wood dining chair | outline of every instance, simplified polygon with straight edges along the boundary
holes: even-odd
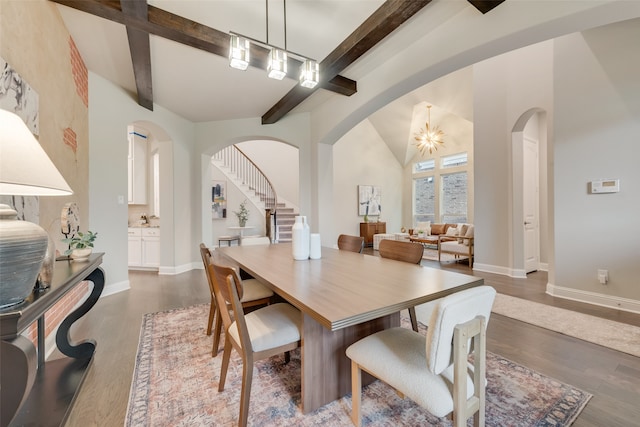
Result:
[[[380,242],[379,247],[379,254],[382,258],[386,258],[410,263],[417,264],[421,264],[424,248],[422,244],[414,242],[401,241],[385,239]],[[415,307],[408,308],[412,329],[418,333],[418,325]]]
[[[341,250],[345,250],[353,252],[362,253],[364,246],[364,238],[361,236],[355,236],[343,234],[340,234],[337,241],[338,248]]]
[[[402,396],[406,396],[439,418],[452,414],[453,426],[466,427],[468,418],[473,416],[475,427],[485,426],[486,388],[486,329],[496,292],[491,286],[481,286],[454,293],[438,300],[434,313],[429,322],[427,336],[401,327],[387,329],[368,336],[349,346],[345,352],[352,362],[352,421],[357,426],[361,426],[361,371],[367,372],[394,388]],[[474,355],[473,370],[467,358],[472,351]]]
[[[211,275],[208,267],[212,262],[213,258],[211,252],[208,247],[201,243],[200,250],[210,291],[211,299],[207,329],[207,335],[211,335],[212,331],[212,327],[215,320],[212,350],[212,357],[215,357],[218,353],[222,327],[222,320],[220,315],[216,316],[216,312],[219,310],[216,301],[215,293],[214,289],[215,277]],[[264,305],[269,305],[274,292],[255,279],[248,279],[243,281],[244,290],[241,302],[244,309]]]
[[[299,310],[287,303],[277,303],[255,310],[248,314],[244,314],[241,302],[244,289],[243,282],[236,269],[212,263],[208,267],[211,275],[215,277],[214,288],[220,314],[223,320],[226,335],[218,391],[223,392],[232,349],[235,349],[242,358],[243,370],[240,410],[238,425],[243,427],[247,425],[254,361],[285,353],[285,363],[289,362],[289,352],[299,347],[301,342],[301,330],[302,316]]]

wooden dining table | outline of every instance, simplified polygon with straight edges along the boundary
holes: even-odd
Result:
[[[351,392],[351,364],[344,351],[349,345],[377,331],[400,325],[400,311],[456,292],[483,284],[483,279],[467,275],[383,258],[376,256],[323,247],[321,259],[297,261],[293,259],[291,243],[216,248],[215,253],[222,256],[219,261],[242,269],[270,288],[278,295],[301,311],[302,316],[301,357],[301,410],[308,413]],[[373,377],[363,378],[363,383],[373,381]]]

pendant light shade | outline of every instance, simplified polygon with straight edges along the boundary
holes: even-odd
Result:
[[[269,58],[268,71],[268,77],[273,79],[282,80],[286,76],[287,72],[287,52],[276,48],[272,48],[270,52]]]
[[[241,70],[247,70],[250,60],[250,43],[248,39],[234,34],[230,34],[229,66]]]
[[[300,78],[300,82],[301,86],[309,88],[314,88],[319,82],[319,64],[315,61],[310,59],[306,59],[303,63],[301,69]]]

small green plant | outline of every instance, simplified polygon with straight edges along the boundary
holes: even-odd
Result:
[[[247,208],[246,207],[247,200],[246,199],[240,204],[240,208],[239,211],[234,211],[234,214],[237,216],[239,223],[240,228],[245,226],[249,216],[249,212]]]
[[[64,255],[69,255],[76,249],[93,248],[94,244],[93,244],[98,234],[91,231],[87,231],[86,233],[79,232],[75,236],[63,239],[62,242],[69,245],[69,249],[65,251]]]

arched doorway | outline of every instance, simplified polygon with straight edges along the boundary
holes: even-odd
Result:
[[[512,227],[513,269],[515,277],[526,277],[527,273],[539,270],[547,270],[548,237],[549,217],[547,198],[547,119],[545,110],[534,108],[523,113],[517,121],[512,130]]]

